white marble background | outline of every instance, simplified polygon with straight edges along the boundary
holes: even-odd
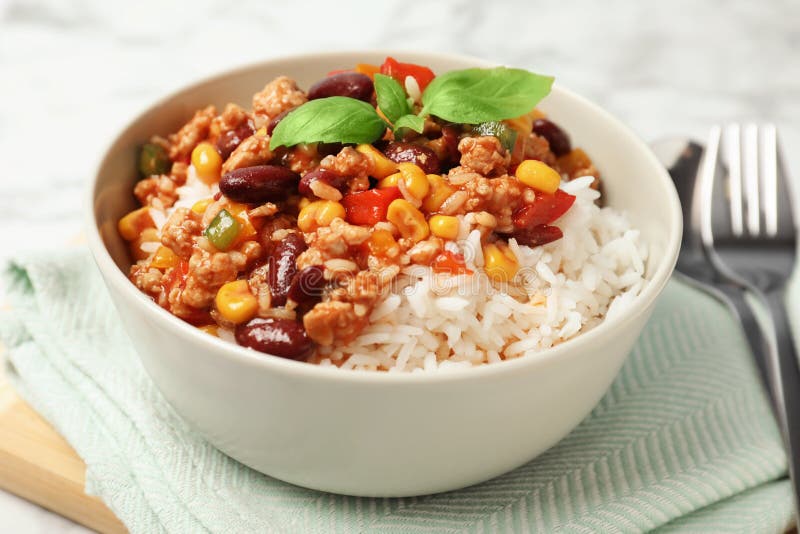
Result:
[[[0,262],[18,250],[61,246],[79,241],[85,187],[103,147],[124,123],[156,97],[215,71],[273,56],[313,50],[377,48],[436,50],[474,55],[555,75],[558,82],[587,96],[627,122],[646,140],[673,134],[690,134],[702,138],[710,125],[718,121],[769,120],[778,123],[790,165],[800,177],[800,0],[718,0],[494,1],[443,0],[297,1],[290,2],[199,0],[185,3],[151,0],[122,3],[102,0],[0,1]],[[0,532],[78,532],[80,528],[0,491]]]

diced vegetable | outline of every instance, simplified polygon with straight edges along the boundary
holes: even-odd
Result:
[[[428,221],[431,232],[436,236],[446,239],[454,240],[458,236],[459,228],[459,221],[457,217],[444,215],[433,215]]]
[[[379,189],[371,189],[366,191],[355,193],[351,193],[344,196],[341,202],[345,209],[346,213],[346,218],[349,223],[357,225],[373,225],[378,222],[386,220],[387,210],[392,201],[401,197],[401,193],[397,187],[388,187]]]
[[[359,73],[364,74],[370,77],[370,78],[374,78],[374,74],[379,73],[380,71],[380,66],[369,64],[362,63],[358,63],[355,67],[355,71]]]
[[[402,237],[407,238],[411,238],[414,242],[418,242],[426,238],[430,235],[430,230],[423,214],[409,202],[403,199],[397,199],[392,201],[388,208],[386,218],[396,226]]]
[[[258,309],[258,302],[256,298],[252,293],[246,280],[236,280],[225,284],[219,289],[215,298],[216,308],[225,319],[235,324],[239,324],[247,321],[251,319],[255,316]]]
[[[366,243],[368,253],[373,255],[382,257],[387,255],[388,251],[393,247],[397,247],[397,243],[390,231],[381,229],[373,231]]]
[[[210,184],[219,180],[222,163],[222,159],[215,146],[207,142],[201,142],[193,150],[191,156],[191,160],[198,177],[205,183]]]
[[[383,179],[397,171],[397,167],[396,163],[392,161],[370,144],[361,144],[356,147],[357,151],[371,159],[373,164],[372,174],[370,175],[378,179]]]
[[[517,229],[513,232],[513,236],[520,245],[525,245],[531,247],[540,246],[557,240],[563,237],[563,233],[559,227],[542,224],[537,226],[521,229]]]
[[[410,63],[402,63],[388,56],[380,68],[380,73],[391,77],[404,86],[406,76],[412,76],[416,81],[419,86],[420,91],[424,91],[428,84],[434,79],[435,75],[432,70],[427,67]]]
[[[444,251],[435,257],[431,265],[434,272],[441,273],[447,273],[452,275],[471,274],[474,272],[466,267],[464,258],[461,254],[457,254],[449,251]]]
[[[231,246],[238,236],[241,230],[241,225],[227,210],[222,209],[214,218],[206,229],[204,233],[211,243],[218,249],[222,251],[226,250]]]
[[[304,232],[310,232],[314,231],[320,227],[329,226],[335,218],[340,218],[344,219],[346,215],[345,209],[339,202],[326,200],[318,200],[310,203],[299,212],[297,223],[299,228]]]
[[[427,174],[427,178],[429,183],[429,191],[422,204],[423,208],[430,213],[436,212],[444,202],[448,198],[456,191],[441,175],[435,174]]]
[[[201,216],[206,210],[210,204],[214,202],[214,198],[203,199],[199,200],[192,205],[191,211]]]
[[[410,196],[420,202],[428,193],[430,186],[426,175],[420,167],[412,163],[404,162],[396,164],[400,172],[404,188]]]
[[[138,163],[138,169],[141,176],[145,177],[153,175],[165,174],[169,172],[171,168],[171,161],[165,149],[160,145],[152,143],[147,143],[141,147]]]
[[[575,200],[575,196],[558,189],[553,195],[537,192],[534,202],[519,209],[513,214],[513,223],[516,228],[531,228],[539,225],[550,224],[566,213],[573,204]]]
[[[547,164],[537,160],[524,160],[516,169],[515,175],[520,182],[538,191],[552,194],[558,189],[561,182],[561,175]]]
[[[474,126],[470,129],[474,135],[487,136],[493,136],[497,137],[501,144],[507,151],[511,152],[515,145],[518,134],[516,130],[503,122],[497,121],[485,122]]]
[[[146,206],[129,213],[121,218],[118,223],[118,231],[123,238],[128,241],[133,241],[138,238],[143,231],[148,228],[155,228],[155,224],[150,214],[150,208]]]
[[[516,257],[506,244],[499,243],[488,244],[483,246],[484,265],[484,269],[489,278],[497,282],[504,283],[511,282],[516,275],[519,269],[519,262]]]
[[[171,267],[175,267],[179,263],[180,259],[171,249],[162,245],[156,251],[151,261],[151,267],[158,269],[164,270]]]

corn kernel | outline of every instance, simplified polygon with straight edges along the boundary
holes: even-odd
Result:
[[[422,205],[425,210],[430,213],[436,212],[444,202],[448,198],[456,191],[441,175],[433,174],[429,174],[426,176],[429,183],[429,191],[427,195],[424,199]]]
[[[488,244],[483,247],[484,263],[484,270],[491,280],[497,282],[511,282],[516,275],[519,269],[519,262],[507,245],[500,243]]]
[[[397,243],[390,231],[383,229],[379,229],[373,231],[367,243],[371,255],[378,256],[386,256],[389,250],[397,245]]]
[[[561,177],[559,173],[541,161],[535,160],[524,160],[517,168],[515,175],[520,182],[538,191],[550,194],[555,193],[559,186],[561,181]]]
[[[267,135],[267,128],[264,125],[255,132],[255,135],[263,137]]]
[[[373,168],[371,174],[374,178],[382,179],[396,172],[397,170],[397,164],[389,159],[370,144],[361,144],[356,147],[357,151],[371,159],[373,164]]]
[[[400,172],[397,172],[385,177],[378,182],[377,186],[378,188],[397,187],[399,181],[402,176]]]
[[[430,230],[423,214],[409,202],[403,199],[396,199],[390,203],[387,212],[387,220],[396,226],[402,237],[407,238],[411,238],[414,242],[418,242],[428,237],[430,233]]]
[[[343,205],[335,201],[322,200],[312,202],[302,209],[298,216],[298,226],[302,232],[310,232],[314,231],[320,227],[328,226],[336,218],[345,218],[346,213]]]
[[[208,184],[216,182],[220,179],[220,172],[222,164],[222,159],[216,149],[211,143],[205,142],[200,142],[193,150],[191,156],[191,160],[198,177],[204,182]]]
[[[212,197],[207,199],[203,199],[195,202],[191,209],[195,214],[201,215],[205,212],[209,205],[215,201]]]
[[[436,236],[446,239],[454,240],[458,236],[459,228],[459,222],[458,217],[442,215],[435,215],[430,218],[428,222],[431,232]]]
[[[237,280],[225,284],[219,289],[215,298],[216,307],[220,314],[227,320],[235,324],[244,322],[254,317],[258,309],[258,302],[255,296],[251,292],[248,284],[246,280]]]
[[[158,269],[166,269],[178,265],[180,258],[169,248],[161,245],[156,251],[151,261],[151,267]]]
[[[218,337],[218,331],[219,327],[216,325],[206,325],[198,327],[198,329],[204,332],[213,336]]]
[[[129,213],[120,219],[118,223],[118,230],[120,234],[125,240],[130,241],[137,239],[144,230],[148,228],[155,228],[155,224],[149,212],[150,207],[143,207]]]
[[[403,162],[397,165],[401,175],[405,188],[412,197],[421,201],[428,194],[430,187],[427,177],[422,169],[418,166],[412,163]]]

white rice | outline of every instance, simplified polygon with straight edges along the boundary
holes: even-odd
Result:
[[[385,370],[389,372],[443,371],[486,364],[535,354],[589,330],[627,306],[639,295],[645,284],[646,247],[625,216],[609,207],[599,208],[594,202],[600,194],[589,187],[593,179],[587,176],[562,184],[564,190],[577,196],[575,204],[556,224],[563,230],[564,238],[542,247],[530,248],[510,239],[509,246],[521,265],[515,286],[504,290],[493,285],[482,270],[484,260],[480,245],[480,234],[463,217],[459,241],[448,245],[448,250],[462,253],[473,275],[446,276],[434,274],[430,268],[417,265],[407,266],[372,312],[369,325],[350,345],[320,348],[317,357],[319,364],[344,369]]]

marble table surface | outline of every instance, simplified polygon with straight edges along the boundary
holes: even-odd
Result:
[[[85,189],[101,150],[122,124],[156,97],[215,71],[273,56],[316,50],[379,48],[435,50],[472,55],[556,75],[558,82],[592,99],[626,122],[645,139],[687,133],[702,139],[710,125],[722,121],[770,120],[778,123],[790,166],[800,173],[800,4],[797,0],[671,0],[658,3],[634,0],[547,2],[538,0],[479,2],[464,0],[317,1],[285,2],[198,0],[183,3],[152,0],[122,3],[110,1],[0,0],[0,234],[0,263],[22,250],[56,247],[80,241]],[[16,497],[0,492],[0,532],[79,532],[80,528]]]

